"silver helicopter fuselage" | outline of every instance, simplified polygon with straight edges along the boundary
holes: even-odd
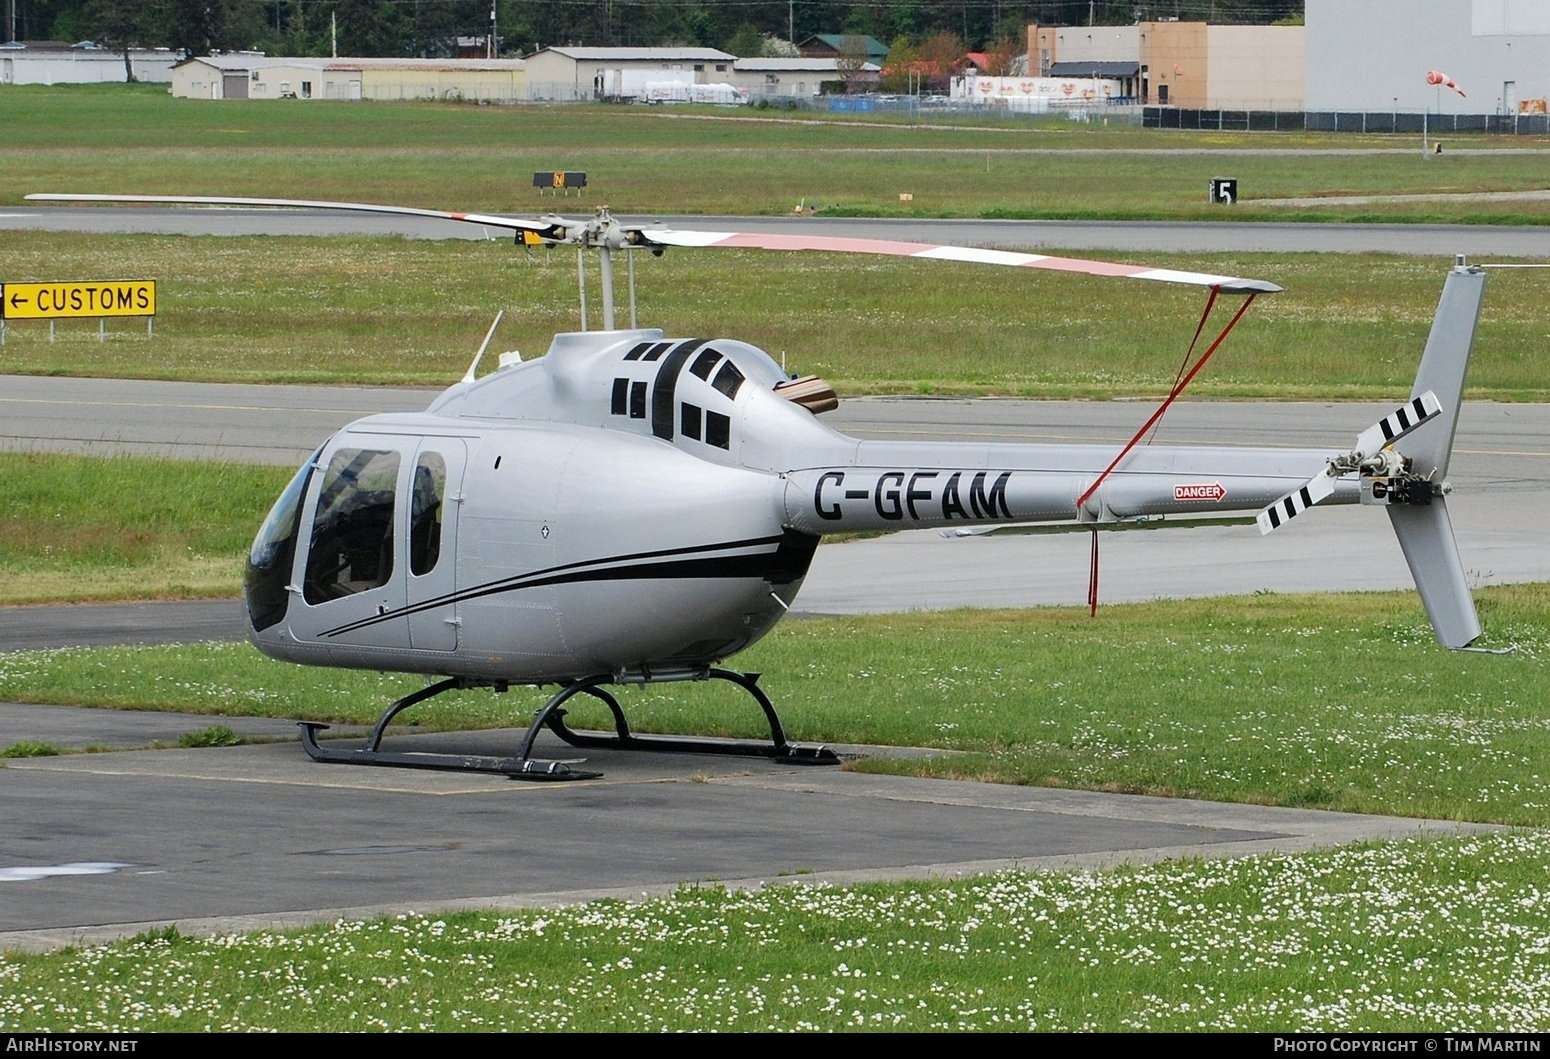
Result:
[[[788,395],[791,380],[763,350],[735,340],[673,340],[652,329],[559,334],[547,355],[453,386],[422,413],[369,416],[336,433],[302,468],[261,529],[250,559],[246,589],[252,641],[267,655],[300,663],[439,674],[484,681],[542,685],[600,672],[642,679],[717,663],[768,633],[795,599],[822,534],[1029,521],[1111,522],[1144,516],[1261,509],[1327,465],[1329,450],[1139,446],[1079,504],[1117,453],[1109,446],[869,441],[841,435]],[[1330,502],[1357,501],[1357,482],[1341,480]]]

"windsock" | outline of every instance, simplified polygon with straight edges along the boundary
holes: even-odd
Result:
[[[1426,83],[1430,85],[1447,87],[1455,91],[1462,97],[1466,97],[1466,93],[1461,89],[1451,76],[1439,70],[1429,70],[1426,75]]]

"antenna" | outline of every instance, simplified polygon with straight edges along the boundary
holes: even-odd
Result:
[[[462,383],[470,383],[475,381],[477,367],[491,342],[498,326],[503,317],[504,310],[499,310],[496,315],[483,341],[479,347],[472,362],[461,380]]]

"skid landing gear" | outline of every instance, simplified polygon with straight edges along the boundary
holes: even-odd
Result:
[[[389,752],[379,748],[388,723],[403,710],[450,690],[497,685],[458,678],[448,678],[395,701],[379,718],[364,748],[337,748],[321,746],[316,735],[330,726],[316,722],[301,722],[303,747],[313,760],[332,763],[494,773],[522,780],[559,781],[598,778],[601,772],[574,769],[568,762],[535,758],[531,755],[537,735],[546,728],[570,745],[578,747],[761,757],[785,764],[834,765],[842,759],[829,747],[804,747],[788,743],[778,716],[770,700],[756,684],[760,675],[711,668],[624,678],[604,674],[578,679],[564,686],[539,710],[512,757],[419,752]],[[770,742],[636,735],[630,730],[619,702],[604,686],[608,684],[722,679],[741,687],[758,702],[770,727]],[[614,719],[614,734],[573,730],[565,724],[564,702],[582,692],[606,703]]]

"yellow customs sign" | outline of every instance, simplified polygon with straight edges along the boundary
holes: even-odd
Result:
[[[0,317],[11,319],[89,318],[154,316],[156,311],[155,280],[123,280],[119,281],[33,283],[5,283],[0,286]]]

